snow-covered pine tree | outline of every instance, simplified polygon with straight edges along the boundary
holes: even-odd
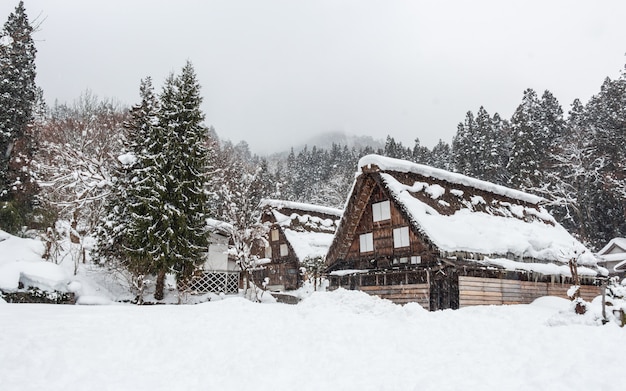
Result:
[[[541,128],[540,117],[540,102],[534,89],[528,89],[524,91],[522,102],[515,111],[511,119],[512,135],[513,139],[512,148],[508,164],[507,169],[510,174],[509,185],[517,188],[528,189],[538,186],[541,180],[541,174],[539,164],[541,157],[541,151],[542,145],[538,144],[539,140],[538,132]]]
[[[565,129],[565,122],[563,118],[563,111],[559,103],[550,91],[546,90],[540,100],[533,89],[527,89],[524,93],[523,101],[514,114],[511,121],[513,136],[513,143],[508,168],[510,175],[510,184],[535,193],[544,193],[547,181],[544,177],[544,172],[551,166],[550,153],[554,146],[555,140],[563,134]]]
[[[394,138],[388,135],[385,144],[384,149],[382,154],[389,157],[406,160],[412,160],[413,156],[413,152],[410,148],[404,147],[400,141],[396,142]]]
[[[506,185],[508,182],[509,174],[507,170],[507,165],[509,160],[509,156],[512,144],[510,125],[508,121],[502,119],[497,112],[492,117],[492,126],[489,141],[491,148],[489,148],[490,162],[486,170],[486,179],[501,185]]]
[[[468,111],[464,122],[457,125],[457,132],[453,139],[452,146],[452,153],[453,167],[455,171],[466,175],[475,176],[476,168],[479,164],[478,160],[479,156],[476,152],[477,143],[476,136],[476,122],[472,112]]]
[[[431,163],[434,167],[446,170],[452,170],[451,155],[451,150],[449,144],[440,139],[438,143],[434,146],[431,152]]]
[[[118,229],[125,231],[121,240],[127,268],[138,277],[144,274],[157,274],[155,297],[158,301],[163,298],[165,275],[173,266],[169,250],[171,246],[166,233],[174,234],[168,211],[168,178],[171,166],[169,162],[172,157],[166,154],[173,136],[161,125],[159,118],[160,113],[158,99],[154,97],[151,85],[142,82],[142,103],[131,112],[133,119],[128,122],[129,136],[131,141],[129,145],[131,157],[137,159],[126,174],[122,183],[125,187],[120,194],[126,201],[127,211],[122,205],[116,212],[128,215],[129,221]],[[173,74],[166,81],[166,88],[174,83]]]
[[[411,160],[417,163],[427,165],[432,165],[432,160],[431,151],[426,147],[421,145],[421,140],[417,136],[415,139],[415,143],[413,148]]]
[[[563,115],[563,110],[559,102],[549,90],[545,90],[540,101],[540,126],[539,141],[548,148],[551,148],[555,139],[563,135],[565,131],[566,124]]]
[[[183,280],[191,276],[208,246],[207,223],[208,211],[208,183],[210,171],[209,129],[203,125],[204,115],[200,109],[201,100],[200,89],[192,64],[188,61],[179,76],[170,75],[166,80],[159,99],[154,97],[149,79],[142,82],[141,89],[142,103],[132,111],[132,118],[128,125],[131,141],[129,145],[133,164],[122,182],[125,188],[117,193],[126,203],[126,207],[113,205],[111,211],[122,216],[127,215],[129,220],[126,225],[116,225],[125,233],[121,240],[130,270],[139,275],[149,273],[157,275],[154,299],[161,300],[164,296],[165,275],[169,272]],[[112,221],[119,221],[119,217],[112,217]]]
[[[488,174],[493,170],[495,164],[492,162],[493,156],[491,153],[491,148],[494,140],[494,131],[491,116],[482,105],[476,114],[474,131],[472,137],[474,159],[472,159],[472,169],[471,176],[482,179],[492,181],[492,176]]]
[[[599,93],[591,98],[586,107],[587,126],[591,134],[590,152],[592,158],[587,168],[588,174],[595,178],[594,187],[595,191],[591,200],[595,222],[593,233],[596,244],[606,243],[611,238],[626,235],[626,220],[624,212],[626,208],[626,81],[626,75],[622,74],[619,79],[613,80],[607,78],[603,84]]]
[[[138,220],[149,217],[148,209],[157,194],[152,186],[155,182],[154,178],[157,168],[153,161],[153,155],[149,152],[153,144],[153,135],[157,120],[158,103],[154,93],[151,78],[147,77],[140,82],[140,93],[141,103],[130,109],[130,119],[123,124],[127,134],[126,152],[118,157],[120,165],[116,173],[116,178],[106,204],[105,211],[97,236],[98,242],[96,257],[99,262],[119,263],[130,271],[137,286],[143,284],[141,276],[153,272],[150,261],[149,248],[145,246],[145,230],[137,230],[141,225]]]
[[[208,245],[207,225],[208,195],[206,189],[209,180],[208,153],[207,146],[208,128],[203,125],[204,115],[200,108],[201,101],[200,88],[192,63],[188,61],[177,78],[170,77],[167,81],[160,99],[159,126],[167,138],[162,145],[164,157],[163,177],[164,182],[156,185],[165,185],[160,189],[162,206],[159,228],[154,237],[161,243],[161,252],[155,255],[159,258],[155,298],[159,299],[163,297],[164,278],[166,272],[174,272],[179,280],[190,277],[194,271],[197,264],[201,262]]]
[[[16,216],[3,216],[14,218],[23,222],[24,216],[31,211],[38,188],[27,167],[35,151],[36,143],[32,127],[33,111],[37,96],[35,59],[36,51],[32,35],[33,29],[26,14],[23,2],[20,1],[14,12],[10,14],[0,34],[0,201],[4,201],[1,208],[15,211]]]

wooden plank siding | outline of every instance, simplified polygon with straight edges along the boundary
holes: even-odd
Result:
[[[361,269],[367,269],[373,266],[370,261],[374,259],[378,268],[391,266],[394,259],[416,255],[421,256],[422,263],[432,261],[432,252],[428,247],[414,231],[412,226],[379,184],[375,184],[367,203],[363,206],[362,215],[355,229],[355,233],[349,246],[345,259],[351,262],[354,268]],[[390,200],[390,219],[374,222],[373,217],[372,204]],[[405,247],[395,248],[394,244],[393,229],[409,227],[409,245]],[[372,233],[374,251],[361,253],[360,248],[360,234]]]
[[[526,304],[530,303],[538,297],[547,296],[554,296],[567,298],[567,291],[571,285],[567,284],[512,280],[475,277],[459,276],[459,291],[460,307],[476,305]],[[584,285],[580,288],[583,299],[589,301],[600,294],[600,287],[589,285]]]
[[[428,311],[430,303],[430,293],[429,286],[426,282],[422,284],[396,285],[380,286],[362,286],[358,289],[368,294],[378,296],[384,299],[388,299],[396,304],[405,304],[411,302],[415,302],[419,304]]]

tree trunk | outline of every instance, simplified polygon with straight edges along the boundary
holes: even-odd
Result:
[[[166,271],[162,270],[158,272],[156,283],[155,292],[154,296],[155,300],[162,300],[164,297],[164,288]]]

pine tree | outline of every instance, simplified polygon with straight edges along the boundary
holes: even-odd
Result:
[[[513,143],[509,162],[507,168],[510,174],[509,184],[514,187],[525,189],[530,189],[538,186],[541,180],[540,163],[542,146],[538,135],[541,128],[539,113],[540,113],[540,102],[534,89],[527,89],[524,93],[523,100],[514,113],[511,120]]]
[[[626,75],[622,74],[617,80],[606,79],[599,93],[591,98],[586,107],[586,125],[591,133],[590,148],[590,153],[593,158],[589,163],[587,169],[588,175],[594,179],[594,191],[590,200],[592,206],[595,223],[595,227],[591,228],[594,242],[607,241],[613,237],[626,235],[626,105]]]
[[[166,81],[158,101],[158,108],[149,83],[142,83],[142,104],[135,109],[129,127],[131,133],[138,136],[130,145],[137,160],[125,183],[126,188],[121,198],[127,199],[128,211],[117,210],[123,215],[127,214],[129,219],[122,242],[128,255],[129,267],[138,273],[152,272],[157,275],[155,299],[160,300],[164,297],[164,285],[166,272],[174,273],[180,281],[191,276],[207,249],[208,241],[206,220],[208,216],[210,160],[210,141],[209,130],[203,124],[204,116],[200,109],[200,87],[191,63],[187,62],[178,78],[171,74]]]
[[[476,168],[479,164],[479,157],[477,153],[476,131],[477,125],[473,113],[468,111],[464,122],[457,125],[457,132],[453,139],[452,146],[452,158],[454,170],[460,173],[471,176],[474,175],[477,170]]]
[[[206,224],[208,199],[205,187],[209,180],[208,155],[206,144],[208,137],[208,129],[203,125],[204,115],[199,108],[201,103],[200,88],[192,64],[188,61],[177,78],[170,77],[167,81],[160,99],[159,126],[167,137],[163,146],[164,155],[162,177],[164,186],[160,189],[162,200],[159,230],[154,233],[161,245],[161,252],[156,256],[157,271],[157,283],[155,297],[160,300],[163,296],[164,277],[167,272],[174,272],[179,280],[190,277],[208,246],[207,228]]]
[[[396,142],[394,138],[388,135],[386,141],[382,155],[389,157],[406,160],[413,160],[413,151],[409,148],[405,148],[401,142]]]
[[[412,161],[418,163],[428,165],[432,165],[432,160],[431,151],[426,147],[421,145],[420,139],[416,137],[414,147],[412,153]]]
[[[10,208],[16,210],[16,219],[23,220],[24,216],[32,210],[36,193],[38,189],[28,167],[36,148],[35,129],[32,128],[33,111],[37,97],[35,60],[36,51],[32,37],[33,28],[30,24],[21,0],[14,12],[10,14],[0,35],[0,200],[9,201],[1,209]]]
[[[434,167],[446,170],[452,170],[451,155],[451,150],[449,144],[444,142],[440,139],[438,143],[434,146],[431,152],[431,163]]]
[[[120,160],[121,165],[116,172],[116,180],[105,207],[104,217],[98,230],[98,243],[96,255],[100,262],[107,262],[120,263],[131,271],[137,283],[142,284],[141,276],[152,272],[147,249],[142,246],[144,231],[134,231],[132,236],[130,230],[141,225],[135,220],[148,215],[147,211],[151,202],[156,200],[150,174],[154,175],[156,166],[151,164],[149,150],[153,141],[153,132],[156,124],[158,105],[153,89],[151,78],[141,80],[140,89],[141,103],[133,107],[130,111],[130,118],[124,125],[127,132],[128,143]]]
[[[560,104],[550,91],[545,90],[540,101],[539,125],[540,123],[539,136],[539,142],[548,148],[551,148],[555,139],[563,135],[565,131],[565,121],[563,117],[563,111]]]
[[[476,117],[476,128],[474,137],[475,149],[478,159],[474,159],[474,175],[478,178],[494,183],[503,184],[506,182],[506,165],[508,161],[508,152],[507,148],[508,140],[507,134],[504,130],[504,124],[497,112],[492,116],[481,106]]]

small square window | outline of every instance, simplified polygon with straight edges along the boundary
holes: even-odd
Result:
[[[400,227],[402,228],[397,228],[393,230],[394,247],[397,248],[406,247],[410,246],[409,233],[408,227]]]
[[[360,251],[361,253],[374,251],[373,244],[373,234],[371,233],[367,233],[365,234],[361,234],[360,237]]]
[[[421,264],[421,256],[411,256],[410,260],[411,260],[410,264]]]
[[[372,204],[373,220],[375,222],[387,220],[391,219],[390,208],[390,202],[388,201],[384,201]]]
[[[289,253],[288,247],[287,244],[281,244],[280,247],[280,253],[281,257],[287,256]]]

